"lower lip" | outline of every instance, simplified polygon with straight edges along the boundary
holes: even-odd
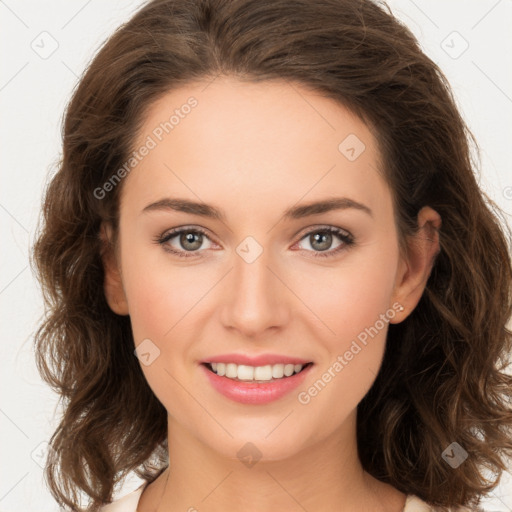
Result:
[[[304,380],[309,371],[313,365],[311,364],[300,372],[289,377],[263,383],[259,383],[251,381],[240,381],[231,379],[223,376],[219,376],[210,370],[203,364],[200,364],[202,368],[214,389],[226,397],[232,400],[240,403],[257,405],[260,404],[266,404],[279,399],[299,386]]]

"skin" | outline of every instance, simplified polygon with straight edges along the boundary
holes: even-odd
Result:
[[[406,495],[363,472],[356,446],[356,408],[373,383],[382,361],[388,324],[307,404],[298,403],[297,393],[310,387],[350,346],[357,335],[373,324],[397,302],[403,306],[389,322],[403,322],[420,300],[439,247],[440,216],[425,206],[418,215],[419,235],[409,242],[408,258],[400,254],[390,190],[379,172],[380,157],[375,139],[368,127],[341,105],[299,85],[282,82],[245,83],[229,77],[218,77],[211,83],[196,83],[169,93],[151,105],[135,146],[139,148],[156,127],[193,95],[199,104],[123,179],[120,214],[120,238],[116,253],[105,253],[105,295],[114,313],[130,316],[136,346],[148,337],[161,353],[149,366],[141,365],[150,386],[167,411],[171,474],[168,470],[144,490],[138,508],[139,512],[184,510],[261,512],[270,510],[305,511],[402,511]],[[209,357],[232,352],[252,354],[271,353],[295,356],[315,362],[304,386],[267,405],[248,405],[230,401],[211,387],[198,364]],[[167,253],[154,239],[174,227],[203,227],[208,233],[199,249],[188,259]],[[302,219],[281,220],[286,208],[335,196],[351,198],[371,208],[372,216],[355,208],[326,212]],[[225,221],[170,210],[141,213],[146,206],[165,197],[178,197],[211,204],[225,212]],[[328,258],[315,257],[320,251],[311,236],[327,226],[340,227],[354,236],[355,244]],[[356,134],[366,148],[355,161],[349,161],[337,147],[350,134]],[[252,236],[264,251],[253,263],[247,263],[235,250],[247,236]],[[247,442],[255,444],[262,457],[253,467],[245,467],[236,454]],[[184,252],[193,252],[176,237],[166,244]],[[332,252],[343,242],[334,235],[327,250]],[[113,234],[106,223],[102,230],[105,240]]]

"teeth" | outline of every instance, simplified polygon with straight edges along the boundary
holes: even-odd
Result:
[[[288,377],[289,376],[291,376],[294,372],[294,365],[292,364],[288,364],[284,366],[284,375]]]
[[[272,377],[275,378],[282,378],[284,375],[284,365],[282,364],[277,364],[272,366]]]
[[[229,364],[226,364],[225,372],[225,376],[229,378],[236,378],[237,376],[237,365],[232,363],[227,363]]]
[[[304,365],[298,364],[278,364],[255,367],[246,365],[237,365],[233,363],[211,363],[210,365],[213,372],[220,376],[224,376],[231,379],[236,379],[244,381],[261,381],[263,382],[290,376],[301,371]]]
[[[262,381],[266,381],[271,380],[272,376],[272,367],[271,365],[267,365],[265,366],[259,367],[255,367],[254,372],[254,380]]]
[[[227,377],[236,378],[240,380],[255,380],[254,376],[255,368],[251,366],[242,365],[238,365],[232,364],[234,368],[234,375],[226,375]]]

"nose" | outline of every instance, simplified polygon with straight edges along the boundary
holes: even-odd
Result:
[[[247,260],[236,253],[234,257],[234,267],[230,273],[225,286],[227,290],[220,317],[225,328],[237,331],[246,338],[254,338],[259,337],[271,329],[275,330],[284,326],[290,317],[289,301],[291,294],[284,283],[286,281],[269,257],[268,252],[264,250],[254,261]]]

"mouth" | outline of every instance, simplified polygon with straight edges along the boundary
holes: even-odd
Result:
[[[213,374],[238,382],[257,383],[263,384],[285,380],[302,372],[314,364],[310,362],[304,364],[269,364],[261,366],[254,366],[225,362],[206,362],[201,364]]]
[[[261,366],[255,366],[218,361],[204,362],[199,365],[205,375],[206,380],[215,391],[232,401],[248,405],[264,405],[290,396],[291,392],[304,383],[313,366],[312,362],[297,361],[275,364],[268,364]]]

